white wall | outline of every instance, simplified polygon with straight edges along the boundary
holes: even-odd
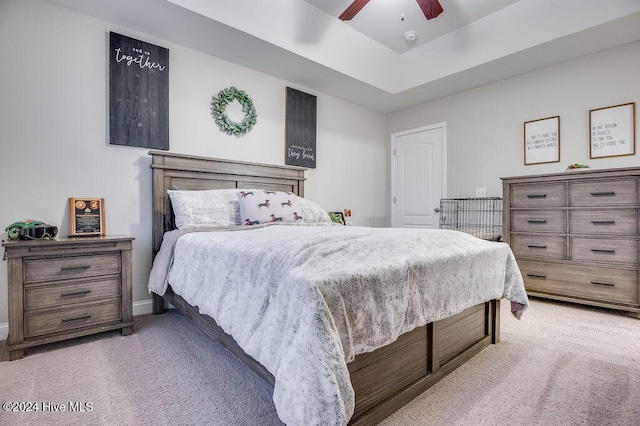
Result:
[[[587,164],[594,168],[612,168],[639,165],[640,141],[636,141],[636,155],[611,158],[589,159],[589,110],[631,102],[640,103],[640,79],[637,74],[640,67],[640,41],[588,56],[453,95],[390,114],[389,119],[390,133],[440,122],[447,122],[448,136],[448,197],[474,197],[476,187],[486,187],[489,196],[502,196],[501,177],[557,172],[565,170],[569,164],[578,162]],[[561,150],[559,163],[524,166],[523,122],[560,115]],[[636,140],[638,131],[638,111],[636,111]]]
[[[0,145],[0,235],[5,239],[4,227],[15,221],[30,218],[42,220],[59,227],[61,237],[68,233],[67,197],[105,197],[107,233],[134,236],[134,313],[148,309],[147,277],[151,264],[151,172],[147,149],[116,146],[108,144],[107,51],[109,30],[170,48],[170,145],[173,152],[276,164],[284,164],[284,133],[285,89],[289,83],[182,46],[163,41],[38,0],[1,0],[0,5]],[[388,139],[385,115],[302,87],[296,88],[318,96],[317,149],[317,168],[308,172],[306,196],[329,210],[353,209],[355,225],[385,225],[388,214]],[[258,113],[258,122],[252,131],[241,139],[220,132],[210,115],[210,98],[220,90],[232,85],[246,91],[252,98]],[[7,318],[6,291],[6,261],[0,264],[0,339],[4,337],[1,329]]]

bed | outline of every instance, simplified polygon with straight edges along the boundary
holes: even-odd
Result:
[[[341,407],[310,407],[311,413],[335,410],[337,414],[319,420],[323,423],[375,424],[387,417],[489,345],[500,342],[500,298],[506,294],[511,300],[514,313],[518,317],[528,304],[521,277],[509,248],[507,266],[501,265],[504,274],[509,275],[509,291],[489,300],[484,300],[439,319],[412,328],[381,347],[349,350],[343,339],[337,346],[347,359],[334,362],[336,371],[344,368],[347,375],[347,390],[338,382],[336,393],[346,393]],[[174,214],[167,190],[212,190],[252,188],[304,195],[305,169],[299,167],[250,163],[193,156],[160,151],[151,151],[153,177],[153,230],[154,270],[159,257],[167,257],[164,242],[173,238],[176,252],[170,254],[179,260],[178,242],[190,239],[200,241],[210,232],[177,232]],[[278,386],[293,379],[279,372],[288,369],[275,367],[270,356],[251,356],[246,352],[259,353],[252,343],[242,334],[228,335],[226,331],[235,325],[222,315],[218,319],[224,327],[206,313],[206,302],[196,302],[192,295],[173,290],[182,283],[175,279],[161,291],[153,288],[154,314],[161,314],[169,303],[188,317],[202,330],[220,343],[274,387],[274,399],[279,416],[287,423],[314,423],[315,415],[285,412],[300,403],[281,396]],[[250,230],[219,230],[211,233],[220,254],[220,258],[238,235],[256,241],[253,235],[261,235],[263,240],[269,242],[268,233],[287,239],[296,231],[295,223],[290,226],[258,226]],[[367,230],[341,226],[318,228],[299,226],[313,238],[321,238],[326,243],[328,234],[348,232],[351,239],[370,238]],[[325,328],[340,328],[341,321],[330,319]],[[199,258],[205,255],[200,253],[182,257]],[[175,260],[178,271],[182,261]],[[189,266],[181,272],[188,276]],[[502,244],[482,241],[482,244]],[[300,245],[295,252],[306,248]],[[305,399],[304,404],[314,405]],[[279,371],[275,376],[269,371]]]

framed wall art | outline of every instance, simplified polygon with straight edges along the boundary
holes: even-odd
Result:
[[[333,222],[338,223],[342,225],[345,225],[345,218],[343,212],[328,212],[328,214]]]
[[[560,116],[551,117],[530,121],[524,123],[524,164],[527,165],[558,162],[560,161]]]
[[[635,155],[635,102],[625,104],[590,110],[589,115],[590,143],[590,159],[598,158],[631,155]]]
[[[106,235],[104,200],[103,198],[69,198],[69,236],[73,237],[84,236],[102,236]]]

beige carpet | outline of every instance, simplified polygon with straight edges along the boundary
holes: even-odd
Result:
[[[37,402],[40,412],[0,412],[0,425],[268,425],[279,424],[272,402],[270,387],[214,342],[197,330],[181,315],[171,312],[163,316],[138,318],[134,336],[123,337],[114,332],[35,349],[23,360],[0,363],[0,397],[2,401]],[[505,314],[502,319],[502,343],[487,348],[470,361],[385,421],[383,425],[640,425],[640,320],[603,310],[535,300],[520,322]],[[91,411],[69,411],[71,403],[91,403]],[[45,402],[49,409],[64,406],[67,411],[42,411]]]

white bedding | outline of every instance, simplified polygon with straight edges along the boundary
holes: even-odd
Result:
[[[183,234],[177,241],[168,280],[173,290],[201,312],[210,316],[251,356],[275,376],[274,401],[279,417],[288,425],[342,425],[348,422],[354,410],[354,395],[346,365],[358,354],[371,351],[395,341],[399,335],[425,324],[456,314],[467,308],[486,301],[506,297],[522,309],[514,313],[518,318],[528,303],[522,279],[511,250],[506,244],[484,241],[458,231],[324,226],[297,226],[293,224],[243,228],[238,232],[200,232]],[[162,295],[164,280],[150,281],[150,290]]]

